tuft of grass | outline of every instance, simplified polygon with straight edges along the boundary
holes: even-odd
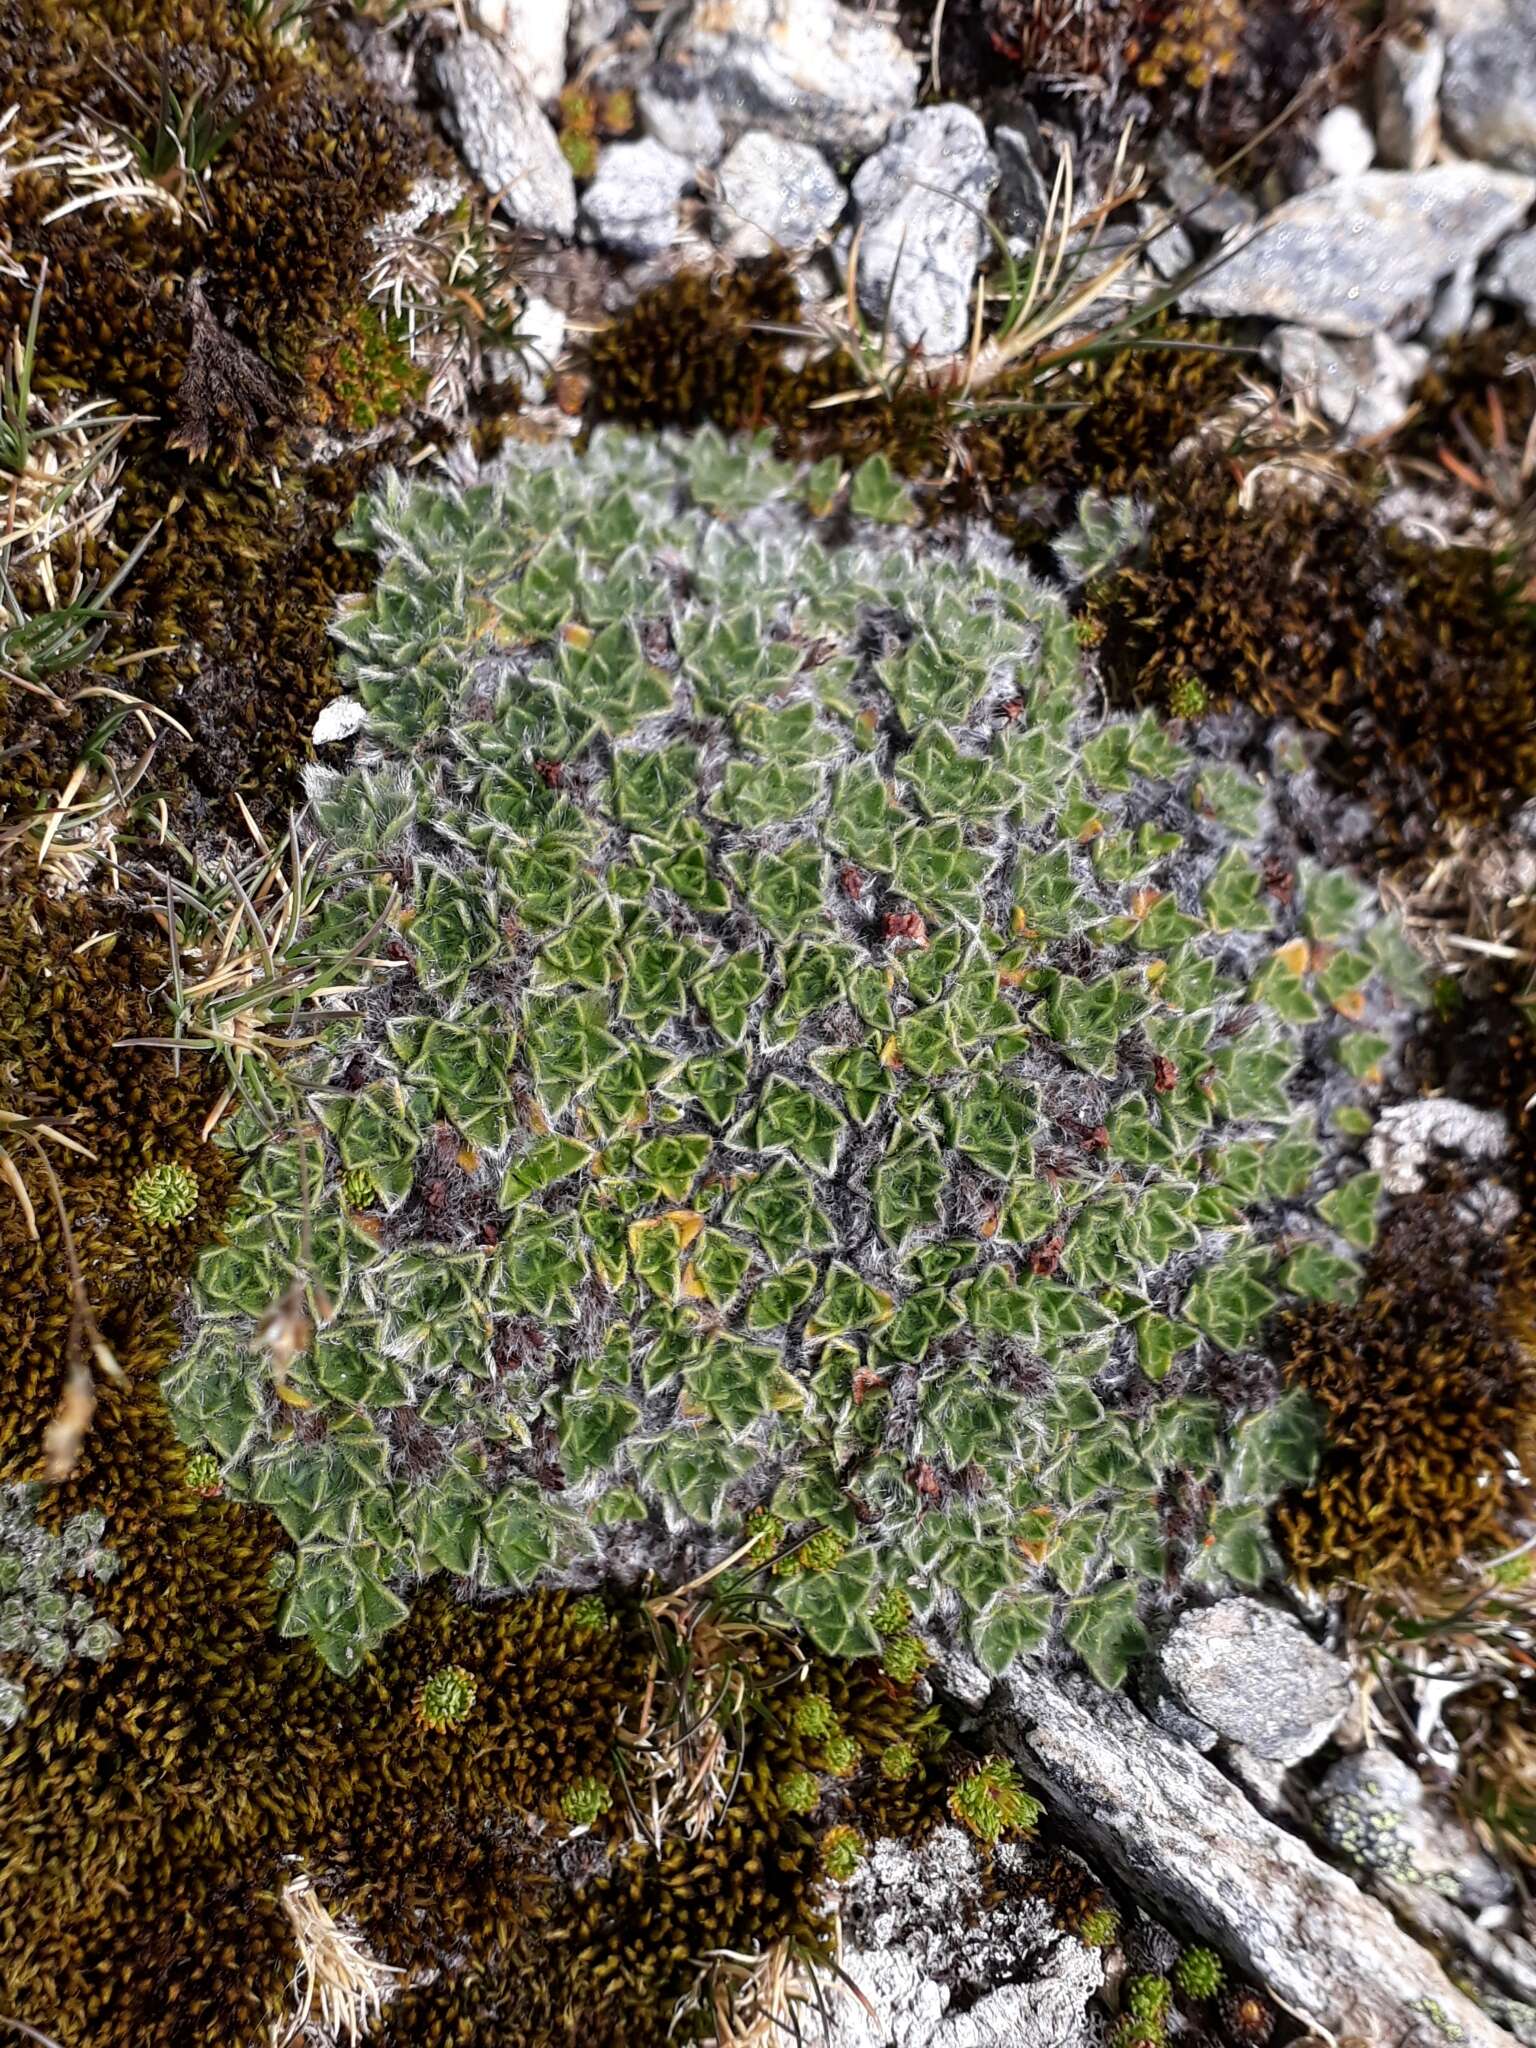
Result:
[[[159,916],[169,943],[170,1036],[120,1041],[172,1051],[177,1073],[184,1053],[211,1055],[223,1064],[227,1081],[204,1126],[205,1138],[238,1097],[269,1127],[291,1103],[291,1086],[280,1071],[282,1061],[318,1041],[319,1033],[346,1017],[336,1006],[360,991],[353,972],[388,969],[390,962],[372,957],[373,945],[394,914],[398,899],[392,894],[367,933],[340,957],[320,964],[306,957],[298,943],[323,894],[324,882],[293,825],[274,850],[246,814],[256,853],[240,860],[231,849],[218,863],[201,863],[184,847],[178,847],[191,873],[188,881],[163,873],[164,907]]]

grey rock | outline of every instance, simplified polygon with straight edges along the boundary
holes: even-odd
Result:
[[[570,0],[475,0],[471,11],[475,26],[498,43],[503,55],[541,103],[556,99],[564,82],[568,31],[570,23]]]
[[[1037,129],[1033,135],[1018,127],[1000,126],[993,132],[993,144],[999,168],[998,209],[1001,223],[1006,233],[1031,239],[1038,235],[1048,215],[1051,184],[1042,165],[1042,151]]]
[[[633,142],[610,144],[603,149],[595,175],[582,194],[581,219],[585,237],[637,259],[658,255],[671,244],[677,230],[677,204],[693,177],[692,165],[649,137]]]
[[[628,15],[627,0],[572,0],[568,38],[569,69],[575,70],[594,49],[614,38],[623,27]]]
[[[1188,234],[1182,225],[1168,217],[1162,209],[1143,204],[1137,210],[1138,233],[1151,236],[1146,249],[1146,261],[1157,276],[1166,282],[1194,263],[1195,250]]]
[[[1278,369],[1289,388],[1304,393],[1327,420],[1345,430],[1348,441],[1363,441],[1392,430],[1407,416],[1412,390],[1428,365],[1429,350],[1414,344],[1400,344],[1381,332],[1363,340],[1324,336],[1302,327],[1282,326],[1265,339],[1264,355]]]
[[[1165,1687],[1144,1691],[1144,1703],[1151,1718],[1163,1732],[1205,1754],[1216,1748],[1221,1739],[1215,1730],[1188,1712]]]
[[[576,228],[576,185],[549,120],[497,44],[476,34],[464,34],[447,43],[435,59],[435,79],[446,103],[447,116],[464,158],[511,220],[532,232],[570,237]]]
[[[1519,222],[1536,196],[1536,180],[1476,164],[1453,164],[1418,171],[1368,171],[1358,178],[1337,180],[1288,200],[1266,216],[1254,233],[1227,245],[1230,253],[1181,298],[1186,309],[1222,315],[1260,315],[1345,336],[1368,336],[1427,306],[1436,283],[1459,264],[1480,255]]]
[[[1163,192],[1188,229],[1209,237],[1237,231],[1253,224],[1259,210],[1250,198],[1219,184],[1203,158],[1165,132],[1158,137],[1151,154]]]
[[[714,239],[735,259],[763,256],[776,249],[799,251],[813,247],[836,226],[847,202],[847,192],[820,152],[809,146],[759,130],[741,137],[719,168],[719,195],[714,214]]]
[[[1217,1760],[1225,1774],[1239,1786],[1256,1808],[1270,1819],[1279,1820],[1293,1817],[1293,1807],[1289,1792],[1290,1782],[1285,1764],[1263,1757],[1240,1743],[1223,1743]]]
[[[1137,1895],[1158,1901],[1161,1916],[1215,1947],[1287,2005],[1338,2034],[1413,2040],[1424,1999],[1432,1999],[1463,2031],[1463,2048],[1508,2048],[1508,2038],[1450,1982],[1434,1957],[1399,1927],[1389,1912],[1293,1834],[1261,1815],[1209,1761],[1154,1729],[1127,1698],[1107,1693],[1084,1676],[1023,1671],[999,1683],[990,1728],[1083,1842]]]
[[[1444,71],[1440,94],[1441,117],[1452,139],[1468,156],[1523,172],[1536,172],[1536,0],[1445,0],[1438,11],[1446,39]]]
[[[1366,1147],[1371,1168],[1381,1174],[1385,1193],[1396,1196],[1418,1192],[1423,1187],[1425,1171],[1438,1154],[1451,1154],[1465,1160],[1494,1162],[1504,1156],[1509,1144],[1509,1127],[1503,1115],[1444,1096],[1387,1106],[1381,1113]]]
[[[1370,168],[1376,153],[1375,138],[1361,115],[1352,105],[1341,104],[1328,110],[1317,123],[1313,139],[1320,167],[1330,178],[1357,177]]]
[[[1458,266],[1438,289],[1428,317],[1419,331],[1420,340],[1433,347],[1470,331],[1477,310],[1476,263],[1466,262]]]
[[[725,135],[716,109],[707,92],[676,66],[665,65],[654,68],[637,92],[637,108],[644,132],[669,150],[696,166],[705,167],[717,164],[725,150]]]
[[[894,119],[915,104],[920,78],[918,61],[889,26],[834,0],[695,0],[665,43],[664,56],[688,70],[707,89],[732,139],[752,128],[762,128],[838,152],[864,153],[879,147]]]
[[[953,354],[966,346],[973,318],[971,294],[986,235],[984,214],[999,173],[981,121],[969,108],[940,104],[905,115],[893,128],[886,146],[860,166],[852,187],[858,225],[857,288],[866,312],[877,322],[888,321],[892,337],[900,347],[920,346],[930,358]]]
[[[1484,279],[1485,289],[1494,297],[1520,306],[1527,319],[1536,320],[1536,227],[1512,237],[1500,246]]]
[[[1292,1765],[1317,1751],[1347,1713],[1353,1695],[1348,1665],[1315,1643],[1294,1618],[1247,1597],[1233,1597],[1181,1616],[1160,1652],[1161,1671],[1173,1696],[1190,1714],[1230,1742],[1239,1743],[1266,1761]]]
[[[1324,1837],[1347,1859],[1392,1883],[1425,1887],[1476,1912],[1498,1904],[1511,1894],[1510,1880],[1480,1846],[1468,1825],[1445,1802],[1429,1794],[1420,1776],[1392,1752],[1376,1749],[1341,1758],[1325,1774],[1315,1796],[1314,1811]]]
[[[1386,34],[1378,46],[1373,82],[1377,147],[1385,166],[1418,171],[1431,164],[1440,141],[1439,91],[1444,68],[1445,42],[1434,28],[1412,21]]]
[[[874,2011],[846,1990],[834,2002],[829,2048],[1087,2048],[1095,2040],[1086,2008],[1103,1981],[1102,1959],[1056,1929],[1038,1899],[988,1897],[980,1859],[970,1839],[955,1828],[942,1828],[918,1847],[887,1840],[878,1842],[854,1879],[838,1893],[845,1942],[841,1964]],[[1024,1852],[1004,1844],[995,1854],[994,1867],[1002,1877]]]

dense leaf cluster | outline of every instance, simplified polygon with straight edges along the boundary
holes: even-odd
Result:
[[[321,963],[384,923],[387,957],[368,1006],[310,1056],[307,1121],[262,1145],[226,1241],[200,1263],[193,1338],[163,1382],[180,1433],[220,1453],[230,1491],[271,1506],[297,1547],[282,1623],[345,1671],[403,1614],[407,1581],[439,1569],[499,1589],[735,1544],[757,1514],[778,1603],[825,1651],[876,1653],[881,1605],[898,1588],[927,1627],[959,1621],[991,1670],[1061,1635],[1112,1682],[1141,1642],[1140,1595],[1171,1568],[1253,1584],[1267,1570],[1266,1503],[1312,1468],[1310,1407],[1231,1371],[1282,1296],[1347,1300],[1374,1232],[1379,1182],[1353,1156],[1415,972],[1402,941],[1344,875],[1282,869],[1264,793],[1226,766],[1192,757],[1148,715],[1109,723],[1094,708],[1061,598],[1017,573],[891,540],[908,508],[884,465],[844,480],[833,462],[798,478],[758,443],[597,435],[588,456],[530,461],[464,491],[393,484],[360,508],[351,541],[381,559],[378,585],[340,624],[346,671],[368,719],[351,768],[314,774],[311,813],[335,886],[303,949]],[[298,1277],[310,1286],[318,1331],[275,1380],[257,1326]],[[851,520],[852,544],[828,546],[824,520]]]

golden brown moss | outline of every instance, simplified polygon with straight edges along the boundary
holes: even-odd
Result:
[[[836,453],[851,463],[882,452],[904,475],[946,487],[929,501],[935,509],[984,505],[1013,529],[1027,500],[1029,533],[1047,530],[1056,498],[1089,484],[1113,492],[1147,485],[1159,476],[1176,446],[1237,389],[1241,354],[1220,344],[1215,326],[1165,321],[1150,323],[1136,345],[1036,384],[1039,367],[1021,369],[972,394],[962,376],[893,378],[885,390],[871,391],[866,373],[845,354],[824,350],[799,367],[785,362],[785,331],[805,326],[800,292],[787,265],[772,260],[718,277],[691,270],[647,293],[588,345],[595,417],[653,425],[714,423],[727,430],[772,428],[784,454],[814,458]]]
[[[435,1980],[405,1991],[376,2036],[384,2043],[595,2041],[661,2043],[700,1958],[713,1947],[752,1951],[780,1937],[826,1952],[814,1830],[780,1810],[772,1789],[789,1767],[815,1762],[811,1747],[765,1714],[750,1719],[741,1791],[715,1832],[701,1844],[669,1839],[660,1855],[627,1843],[621,1805],[582,1840],[565,1842],[558,1795],[587,1775],[613,1783],[619,1726],[636,1727],[650,1670],[651,1638],[631,1609],[602,1631],[575,1626],[566,1594],[471,1607],[432,1587],[353,1683],[330,1675],[307,1647],[274,1633],[276,1527],[266,1515],[224,1502],[199,1505],[180,1482],[183,1455],[167,1433],[145,1358],[126,1389],[107,1391],[76,1478],[46,1504],[58,1518],[102,1501],[124,1568],[96,1604],[124,1641],[100,1667],[73,1667],[46,1687],[0,1749],[11,1797],[0,1843],[0,1927],[12,1997],[69,2048],[243,2048],[280,2009],[294,1961],[279,1890],[301,1868],[333,1906],[355,1915],[375,1955]],[[817,1664],[810,1675],[871,1755],[888,1739],[916,1737],[934,1755],[922,1709],[867,1668]],[[872,1831],[917,1828],[942,1809],[942,1768],[925,1760],[916,1779],[892,1792],[869,1763],[825,1796]],[[422,1679],[451,1662],[471,1674],[476,1704],[460,1727],[425,1730],[413,1708]],[[788,1676],[791,1653],[765,1642],[757,1677],[772,1688]]]
[[[82,123],[143,136],[153,130],[163,82],[185,106],[196,96],[234,131],[200,177],[163,181],[175,204],[130,207],[96,204],[50,222],[59,187],[47,176],[20,176],[8,199],[8,229],[28,281],[0,281],[0,327],[17,325],[45,258],[43,381],[114,398],[122,409],[155,415],[161,440],[195,449],[210,443],[220,461],[270,454],[273,434],[306,410],[300,373],[316,340],[356,310],[370,253],[366,230],[403,197],[428,156],[423,133],[405,109],[385,100],[347,56],[336,31],[317,13],[313,42],[301,52],[261,31],[234,0],[187,8],[169,0],[124,0],[82,11],[56,0],[8,0],[0,13],[0,104],[18,104],[28,137]],[[209,356],[249,351],[266,381],[260,403],[209,380]],[[204,374],[188,378],[189,364],[200,350]]]
[[[1326,1439],[1314,1483],[1279,1509],[1277,1520],[1291,1565],[1303,1579],[1347,1579],[1375,1585],[1435,1585],[1459,1561],[1504,1545],[1524,1500],[1515,1468],[1522,1451],[1529,1452],[1535,1358],[1530,1350],[1530,1260],[1513,1245],[1494,1255],[1456,1218],[1454,1196],[1424,1196],[1402,1206],[1389,1220],[1357,1306],[1309,1307],[1280,1318],[1286,1380],[1310,1394],[1322,1411]]]
[[[118,1039],[152,1033],[160,1023],[151,994],[166,973],[164,947],[145,921],[126,917],[121,899],[51,896],[18,878],[11,901],[0,912],[0,1074],[6,1077],[8,1107],[61,1129],[95,1156],[88,1159],[50,1144],[49,1156],[58,1175],[88,1296],[111,1343],[132,1350],[141,1326],[152,1326],[201,1241],[217,1227],[230,1179],[226,1156],[199,1136],[212,1099],[208,1076],[194,1062],[177,1081],[164,1054],[121,1046]],[[6,1190],[0,1200],[0,1471],[8,1478],[31,1476],[43,1430],[60,1399],[69,1356],[73,1308],[57,1216],[33,1156],[18,1146],[18,1160],[32,1190],[40,1242],[31,1241],[19,1206]],[[151,1225],[132,1205],[130,1190],[138,1174],[167,1161],[187,1167],[198,1177],[199,1207],[190,1218],[167,1229]]]
[[[1373,796],[1387,840],[1416,852],[1450,819],[1495,817],[1536,786],[1536,626],[1502,581],[1495,559],[1479,548],[1430,548],[1378,527],[1351,494],[1244,508],[1239,480],[1223,465],[1204,464],[1181,471],[1178,491],[1164,502],[1138,559],[1106,581],[1092,606],[1101,659],[1110,684],[1122,699],[1166,704],[1192,679],[1213,705],[1237,699],[1268,715],[1290,716],[1327,737],[1323,763],[1343,786]]]
[[[154,783],[176,812],[183,796],[224,806],[221,826],[239,822],[228,795],[237,786],[260,819],[282,814],[310,721],[332,690],[327,630],[337,596],[357,573],[330,541],[360,481],[362,464],[301,478],[291,460],[312,427],[362,427],[395,417],[419,395],[421,378],[363,299],[374,228],[436,159],[422,122],[368,78],[334,19],[318,9],[300,47],[273,36],[239,0],[110,0],[84,11],[56,0],[0,0],[0,104],[20,107],[5,225],[21,276],[0,276],[0,334],[24,326],[43,267],[36,389],[106,400],[137,419],[126,440],[120,502],[109,536],[85,550],[85,572],[104,584],[136,542],[149,542],[117,601],[124,612],[101,656],[115,671],[54,677],[55,701],[0,683],[0,800],[30,810],[59,792],[100,723],[104,700],[81,695],[86,685],[125,685],[190,728],[190,741],[162,727]],[[25,172],[41,138],[119,129],[147,141],[154,133],[163,88],[231,131],[199,174],[166,172],[159,201],[96,202],[53,220],[63,189],[57,172]]]

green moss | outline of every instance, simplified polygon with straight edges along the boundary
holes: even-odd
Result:
[[[1181,1993],[1194,2001],[1206,2001],[1216,1996],[1224,1983],[1225,1971],[1221,1959],[1211,1948],[1193,1946],[1181,1952],[1174,1966],[1174,1979]]]
[[[829,1828],[821,1838],[821,1853],[824,1867],[830,1880],[835,1883],[846,1883],[854,1876],[865,1858],[865,1842],[857,1830],[846,1826]]]
[[[821,1800],[821,1786],[815,1774],[806,1768],[798,1766],[786,1772],[778,1782],[777,1793],[779,1803],[788,1814],[807,1815],[815,1810]]]
[[[956,1784],[949,1795],[950,1812],[967,1830],[989,1847],[1007,1834],[1021,1834],[1030,1832],[1044,1811],[1039,1802],[1025,1790],[1011,1761],[994,1757],[979,1764]]]
[[[194,1213],[198,1204],[198,1188],[195,1173],[175,1162],[163,1162],[148,1169],[134,1181],[129,1194],[131,1204],[140,1217],[151,1226],[166,1229],[184,1221]]]
[[[416,1714],[423,1727],[434,1732],[440,1732],[466,1719],[475,1705],[477,1689],[474,1679],[462,1666],[449,1665],[434,1673],[417,1689]]]
[[[607,1784],[598,1776],[588,1774],[565,1788],[560,1797],[560,1810],[566,1820],[574,1827],[590,1827],[613,1808],[613,1795]]]

